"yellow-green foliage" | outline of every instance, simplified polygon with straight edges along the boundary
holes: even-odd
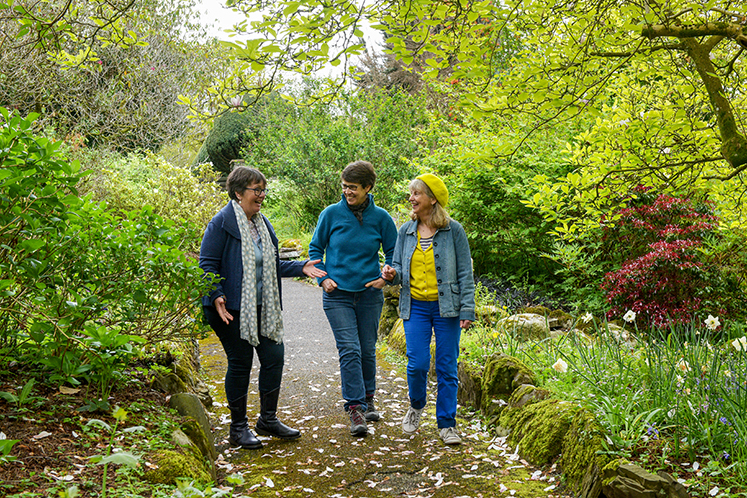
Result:
[[[581,409],[576,414],[563,440],[562,451],[560,466],[572,490],[576,491],[580,489],[585,475],[591,465],[596,465],[598,469],[603,469],[610,460],[610,456],[596,453],[600,450],[604,449],[603,445],[604,431],[597,421],[593,413],[585,409]]]
[[[206,483],[211,481],[211,477],[205,470],[201,462],[193,455],[180,453],[173,451],[166,450],[156,455],[154,459],[157,468],[146,471],[143,477],[145,481],[155,484],[176,484],[176,478],[189,478],[202,483]]]
[[[123,212],[141,208],[146,205],[152,206],[155,213],[169,219],[183,222],[197,229],[200,235],[210,220],[228,200],[227,195],[216,182],[218,176],[206,165],[199,166],[193,170],[173,165],[158,156],[150,154],[145,156],[132,154],[127,156],[113,155],[96,165],[99,169],[93,172],[86,181],[80,192],[90,192],[95,198],[106,202],[108,206],[116,211]],[[189,249],[196,251],[199,246],[199,240],[195,240]]]
[[[510,430],[508,441],[510,445],[519,445],[521,454],[530,462],[536,465],[545,465],[560,454],[564,438],[579,407],[570,403],[554,399],[549,399],[517,408],[509,408],[502,410],[499,425]]]

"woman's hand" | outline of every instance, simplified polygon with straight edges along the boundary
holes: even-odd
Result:
[[[386,284],[386,279],[385,281],[382,277],[376,279],[365,284],[365,287],[373,287],[377,289],[382,289]]]
[[[330,278],[326,278],[328,279],[323,280],[321,284],[325,292],[330,293],[336,289],[337,285],[335,281]]]
[[[382,269],[382,277],[386,280],[391,282],[393,280],[397,273],[395,269],[389,265],[385,265]]]
[[[321,262],[321,258],[316,260],[310,260],[305,263],[302,271],[306,276],[314,278],[320,278],[326,276],[327,272],[316,267],[315,265]]]
[[[225,297],[221,296],[216,298],[214,302],[214,306],[216,309],[220,317],[225,324],[229,324],[229,322],[233,320],[233,316],[227,312],[225,305]]]
[[[472,322],[471,320],[460,320],[460,326],[461,328],[466,330],[467,329],[471,326]]]

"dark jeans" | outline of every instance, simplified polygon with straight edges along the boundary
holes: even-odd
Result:
[[[384,300],[382,290],[372,287],[360,292],[348,292],[337,289],[330,293],[323,293],[323,307],[335,338],[339,356],[342,390],[342,395],[346,402],[344,406],[345,410],[349,410],[350,406],[359,405],[364,411],[367,407],[365,395],[374,395],[376,388],[376,345],[379,322]]]
[[[247,395],[254,353],[255,349],[260,362],[258,386],[261,393],[267,393],[280,388],[284,363],[284,344],[279,344],[259,334],[259,344],[255,347],[240,337],[238,310],[227,310],[235,318],[226,325],[220,318],[214,307],[205,305],[203,309],[208,322],[220,340],[226,353],[228,364],[225,377],[225,389],[227,401],[231,403]],[[259,308],[257,316],[262,316]]]

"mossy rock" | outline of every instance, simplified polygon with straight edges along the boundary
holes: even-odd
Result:
[[[399,286],[384,286],[384,305],[381,314],[379,323],[378,336],[380,337],[384,337],[388,336],[399,318],[398,308],[399,304]]]
[[[458,403],[463,406],[466,406],[480,410],[482,397],[482,373],[483,369],[481,365],[477,365],[468,361],[460,361],[458,365],[458,372],[459,386],[457,394]]]
[[[502,403],[494,403],[500,400],[507,401],[515,389],[524,384],[536,384],[534,373],[521,361],[513,357],[499,353],[494,353],[487,361],[483,372],[481,384],[482,394],[481,409],[486,416],[490,417]]]
[[[217,454],[212,437],[212,432],[210,436],[207,435],[198,421],[190,417],[185,417],[185,418],[181,425],[181,429],[191,440],[205,457],[211,461],[215,461],[218,455]]]
[[[573,326],[574,322],[573,316],[561,310],[553,310],[547,315],[548,323],[551,328],[558,328],[569,329]]]
[[[146,482],[153,484],[166,484],[175,485],[177,482],[177,478],[187,478],[202,483],[207,483],[212,480],[211,476],[205,469],[201,461],[194,455],[190,453],[180,453],[175,451],[165,450],[152,457],[153,462],[157,468],[148,470],[144,473],[143,478]]]
[[[520,408],[529,404],[545,400],[551,397],[551,392],[545,389],[538,388],[531,384],[523,384],[513,391],[509,399],[508,406],[512,408]]]
[[[170,394],[174,394],[188,392],[188,388],[186,383],[179,375],[172,371],[166,372],[157,371],[152,382],[153,387],[163,392]]]
[[[518,311],[519,314],[535,314],[540,315],[544,317],[549,317],[551,313],[550,309],[544,306],[531,306],[529,307],[520,308]]]
[[[297,250],[298,251],[302,251],[303,249],[303,245],[301,241],[297,239],[289,239],[282,241],[280,244],[280,248],[293,249]]]
[[[402,354],[406,354],[406,340],[404,331],[403,322],[400,318],[395,323],[387,337],[387,343],[390,348]]]
[[[610,462],[610,456],[596,453],[604,448],[604,430],[596,419],[593,413],[586,409],[580,409],[575,415],[562,443],[562,456],[559,463],[567,480],[570,489],[576,492],[581,489],[589,472],[600,473],[599,469],[604,469]]]
[[[543,340],[550,336],[550,329],[547,317],[541,314],[529,313],[520,313],[503,318],[498,321],[496,327],[499,332],[509,335],[519,341],[538,340]]]
[[[499,421],[500,426],[509,430],[508,443],[512,446],[518,446],[521,456],[534,465],[546,465],[561,454],[563,441],[574,418],[580,407],[571,403],[554,399],[548,399],[516,408],[508,407],[502,411]]]

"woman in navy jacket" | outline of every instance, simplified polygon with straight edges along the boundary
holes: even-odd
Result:
[[[280,261],[278,253],[278,240],[269,221],[260,211],[267,192],[265,176],[254,168],[238,167],[228,175],[226,186],[231,200],[209,223],[203,237],[200,254],[200,266],[206,274],[214,279],[213,290],[202,300],[205,317],[223,345],[228,362],[225,378],[225,392],[231,416],[229,444],[247,449],[261,448],[262,444],[249,428],[246,414],[247,396],[254,351],[260,360],[259,381],[260,415],[255,426],[257,433],[286,439],[300,438],[300,431],[288,427],[277,419],[276,414],[284,360],[283,329],[281,309],[281,277],[309,276],[320,277],[326,274],[313,266],[320,261]]]

